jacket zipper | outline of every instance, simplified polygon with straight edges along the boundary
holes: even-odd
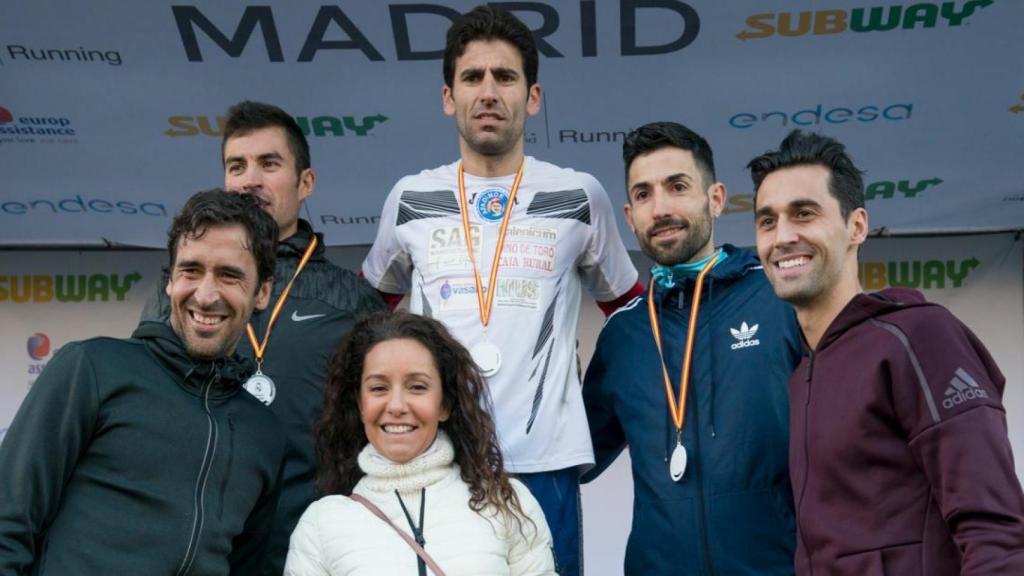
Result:
[[[802,502],[804,498],[806,490],[809,467],[809,445],[808,432],[809,406],[811,399],[811,392],[814,358],[815,358],[814,351],[809,352],[809,360],[807,374],[805,379],[806,387],[806,400],[803,408],[804,412],[803,420],[804,422],[803,441],[804,461],[804,467],[800,494],[796,506],[797,531],[801,541],[802,546],[807,557],[806,558],[810,576],[813,576],[814,569],[811,560],[809,549],[804,538],[803,530],[801,526],[802,511]]]
[[[692,413],[694,421],[694,444],[696,449],[694,453],[694,471],[697,493],[699,531],[701,536],[702,558],[705,575],[713,576],[714,572],[710,558],[710,548],[707,535],[707,522],[705,508],[705,499],[702,472],[700,441],[700,420],[695,387],[691,386],[694,405],[694,409]]]
[[[204,502],[205,490],[216,449],[218,434],[218,429],[216,421],[213,417],[209,407],[209,396],[212,385],[218,375],[216,370],[204,387],[203,394],[203,406],[208,422],[208,438],[202,464],[196,480],[196,485],[194,497],[194,517],[193,526],[184,558],[177,572],[177,576],[183,576],[189,572],[193,564],[198,551],[198,544],[204,523]]]

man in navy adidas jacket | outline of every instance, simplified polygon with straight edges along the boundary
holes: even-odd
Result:
[[[659,121],[630,132],[623,147],[627,178],[626,218],[645,254],[654,260],[650,290],[608,318],[585,378],[584,395],[597,464],[583,476],[584,482],[594,479],[629,445],[634,485],[633,522],[625,557],[625,574],[752,574],[793,575],[794,519],[787,464],[788,424],[787,381],[800,356],[799,330],[792,307],[776,298],[754,254],[727,244],[716,249],[713,240],[714,219],[721,214],[727,193],[723,184],[715,180],[712,150],[703,138],[680,124]],[[693,333],[687,384],[681,384],[689,331]],[[661,352],[653,334],[660,332]],[[691,330],[691,310],[698,307]]]

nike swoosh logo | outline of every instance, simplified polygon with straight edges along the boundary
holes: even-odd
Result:
[[[296,322],[301,322],[307,320],[318,318],[325,316],[324,314],[299,315],[297,311],[293,311],[291,319]]]

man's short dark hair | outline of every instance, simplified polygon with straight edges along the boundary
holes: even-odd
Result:
[[[751,160],[747,167],[750,171],[754,186],[754,200],[756,205],[757,193],[764,179],[773,172],[787,167],[810,165],[820,165],[830,170],[828,186],[829,193],[838,201],[842,217],[846,219],[854,209],[865,207],[865,194],[862,176],[863,172],[856,167],[848,154],[844,145],[835,139],[819,134],[794,130],[781,142],[779,150],[769,151]]]
[[[650,123],[631,131],[623,141],[623,158],[627,181],[630,168],[633,162],[638,156],[652,152],[662,148],[678,148],[690,152],[693,156],[696,166],[701,172],[705,187],[717,181],[715,173],[713,154],[711,147],[703,137],[685,126],[675,122],[663,121]]]
[[[492,6],[481,5],[464,14],[448,29],[443,60],[443,72],[445,85],[450,89],[454,86],[455,60],[464,54],[466,47],[470,42],[478,40],[501,40],[510,43],[519,51],[528,89],[537,83],[539,55],[531,31],[522,22],[509,12]]]
[[[279,107],[261,102],[247,101],[242,101],[230,107],[227,112],[227,118],[222,143],[222,162],[227,141],[233,137],[246,135],[260,129],[277,127],[284,128],[289,148],[296,160],[296,173],[300,174],[311,166],[310,154],[308,142],[301,129],[293,117]]]
[[[275,263],[278,232],[278,227],[274,220],[260,208],[258,200],[254,195],[231,193],[218,188],[197,193],[190,198],[180,212],[176,215],[168,232],[168,246],[170,269],[174,269],[180,239],[200,239],[210,227],[239,224],[245,229],[249,239],[248,248],[253,255],[257,266],[258,280],[257,287],[265,281],[273,278]]]

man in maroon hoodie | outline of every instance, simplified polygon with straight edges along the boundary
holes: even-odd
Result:
[[[825,136],[794,131],[774,150],[752,160],[749,166],[755,187],[755,220],[758,252],[776,294],[794,305],[808,350],[790,380],[790,469],[798,522],[796,565],[798,575],[1024,575],[1024,497],[1015,473],[1001,398],[1005,379],[979,339],[944,307],[926,302],[916,290],[890,288],[874,294],[863,294],[857,275],[857,251],[869,232],[862,177],[840,143]]]

